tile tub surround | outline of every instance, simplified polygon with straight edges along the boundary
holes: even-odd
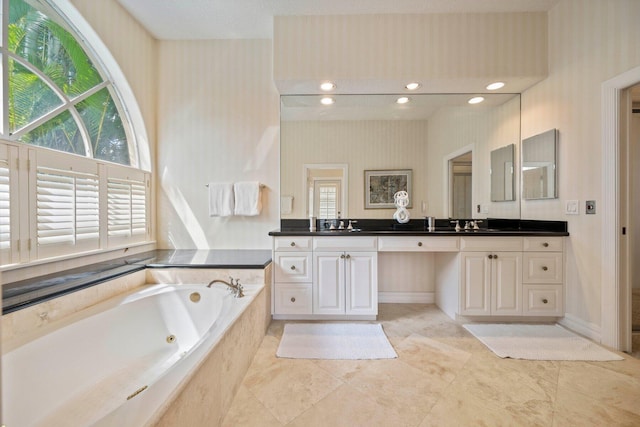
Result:
[[[156,250],[89,265],[17,282],[5,283],[2,288],[3,300],[3,313],[5,314],[85,289],[131,273],[149,268],[183,268],[204,269],[213,268],[237,270],[263,270],[271,261],[271,252],[267,250]]]
[[[180,283],[198,279],[197,274],[208,283],[212,276],[225,278],[229,273],[246,280],[262,280],[265,285],[249,306],[227,330],[221,340],[196,370],[173,391],[173,398],[168,401],[162,416],[155,421],[161,426],[202,425],[211,425],[200,421],[204,418],[221,420],[225,414],[254,355],[264,336],[271,319],[270,307],[272,270],[269,263],[263,270],[243,270],[191,268],[161,269],[164,274],[168,273]],[[147,275],[143,270],[124,277],[131,279],[126,281],[121,278],[62,297],[26,308],[7,315],[3,316],[3,333],[8,333],[6,338],[16,338],[23,334],[37,333],[37,329],[48,323],[64,316],[42,319],[40,315],[43,309],[54,304],[75,311],[80,309],[72,304],[81,304],[85,301],[91,301],[91,305],[100,302],[84,295],[90,295],[99,289],[104,293],[107,288],[116,295],[146,284]],[[150,278],[158,278],[158,274],[149,273]],[[194,401],[200,402],[197,406],[192,406]],[[34,321],[24,322],[25,317]],[[180,272],[185,273],[185,277],[180,277]],[[216,372],[214,376],[210,375],[212,370]],[[192,420],[185,425],[184,420]],[[201,393],[203,387],[207,393]]]
[[[3,343],[122,293],[147,284],[164,283],[208,283],[215,278],[227,279],[231,276],[239,278],[241,283],[271,283],[271,250],[245,251],[223,251],[159,250],[129,258],[128,264],[120,260],[114,261],[116,277],[109,279],[108,269],[104,269],[104,263],[83,268],[80,275],[75,268],[71,274],[76,280],[71,291],[65,280],[49,277],[39,285],[37,278],[30,281],[31,289],[26,293],[18,296],[25,299],[16,310],[2,315],[2,339]],[[129,273],[123,274],[121,268],[124,264],[132,267]],[[90,273],[96,266],[100,272],[96,278]],[[60,296],[56,289],[56,285],[65,289]],[[146,267],[148,261],[153,262],[155,267]],[[3,289],[12,284],[3,284]],[[53,287],[48,285],[55,282]]]
[[[389,360],[296,360],[275,358],[275,354],[285,321],[273,321],[243,381],[222,425],[226,427],[367,426],[469,426],[473,425],[510,426],[625,426],[640,425],[640,361],[622,353],[625,361],[607,362],[571,362],[500,359],[462,328],[461,324],[451,319],[433,305],[419,304],[381,304],[379,320],[400,358]]]
[[[159,427],[204,426],[219,426],[227,412],[253,359],[256,352],[262,342],[271,319],[270,309],[271,265],[265,271],[265,286],[261,292],[230,328],[194,374],[176,391],[175,398],[171,399],[164,412],[153,425]]]

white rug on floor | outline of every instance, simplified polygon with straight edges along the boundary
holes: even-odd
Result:
[[[491,324],[468,324],[463,326],[498,356],[504,358],[535,360],[601,361],[624,360],[624,358],[596,344],[569,331],[558,325]]]
[[[317,359],[384,359],[397,358],[397,354],[389,342],[380,324],[328,323],[291,323],[285,325],[283,334],[276,355],[282,358]]]

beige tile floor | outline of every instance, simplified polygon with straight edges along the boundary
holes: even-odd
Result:
[[[417,426],[640,426],[640,360],[624,355],[625,361],[596,362],[524,361],[498,358],[477,340],[433,305],[413,304],[381,304],[379,320],[399,356],[397,359],[364,361],[360,360],[347,361],[284,359],[274,357],[285,322],[273,320],[223,423],[227,427],[253,426],[328,426],[332,427]]]

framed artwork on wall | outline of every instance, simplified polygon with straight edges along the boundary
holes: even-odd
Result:
[[[365,209],[391,209],[395,208],[394,199],[394,194],[399,191],[406,191],[409,196],[409,204],[407,208],[412,208],[412,169],[405,169],[403,170],[365,170]]]

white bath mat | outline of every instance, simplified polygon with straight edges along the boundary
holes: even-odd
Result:
[[[382,359],[397,358],[397,354],[389,342],[380,324],[328,323],[294,323],[285,325],[284,330],[276,355],[282,358],[320,359]]]
[[[571,332],[558,325],[491,324],[468,324],[463,326],[498,356],[504,358],[535,360],[562,360],[585,361],[600,361],[623,360],[625,359],[590,341]]]

